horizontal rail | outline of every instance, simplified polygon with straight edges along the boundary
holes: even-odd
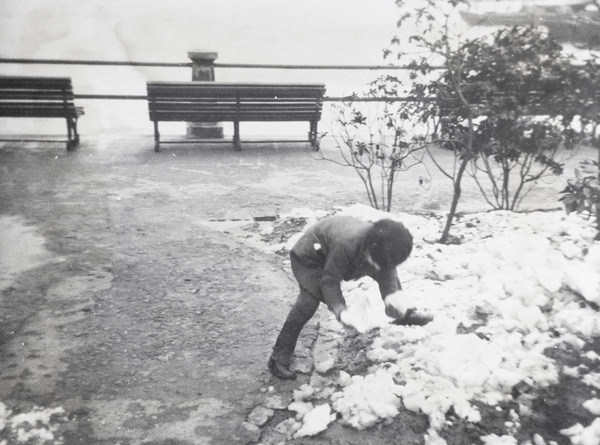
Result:
[[[99,94],[74,94],[74,99],[94,99],[94,100],[98,99],[103,100],[101,99],[114,100],[147,100],[149,96],[143,95],[121,95]]]
[[[409,97],[405,96],[391,97],[353,97],[324,97],[322,101],[333,102],[406,102],[413,101],[416,99]]]
[[[13,64],[47,64],[70,65],[91,65],[114,66],[137,66],[160,67],[191,67],[194,65],[190,62],[184,63],[148,62],[113,61],[83,60],[51,59],[31,59],[9,58],[0,58],[0,63]]]
[[[239,68],[262,69],[296,69],[319,70],[408,70],[413,68],[408,66],[384,65],[300,65],[278,64],[245,64],[223,63],[214,63],[214,67],[219,68]],[[441,69],[441,67],[433,67],[433,69]]]
[[[47,64],[70,65],[123,66],[169,67],[184,67],[189,68],[193,66],[192,62],[178,63],[156,62],[107,61],[91,60],[44,59],[3,58],[0,58],[0,63],[11,64]],[[305,65],[280,64],[251,64],[229,63],[213,63],[212,66],[216,68],[233,68],[256,69],[294,69],[317,70],[408,70],[412,68],[405,65]],[[441,67],[431,67],[434,69],[441,69]]]

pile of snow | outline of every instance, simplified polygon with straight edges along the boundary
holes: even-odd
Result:
[[[374,373],[364,377],[358,376],[341,375],[340,381],[344,387],[343,391],[336,393],[331,397],[335,411],[341,414],[348,424],[358,429],[364,429],[374,425],[383,419],[391,419],[399,413],[401,387],[395,383],[389,372],[379,369]]]
[[[323,404],[313,408],[304,414],[303,419],[303,423],[299,430],[295,433],[294,437],[300,437],[311,436],[325,430],[331,421],[332,422],[336,418],[335,414],[331,414],[331,410],[329,404]]]
[[[481,213],[462,217],[451,230],[463,242],[459,245],[442,245],[426,241],[438,238],[444,219],[401,214],[392,216],[402,221],[414,235],[415,243],[412,255],[398,270],[404,290],[392,298],[405,307],[413,305],[433,313],[434,321],[424,327],[390,325],[376,284],[368,278],[345,284],[343,288],[350,310],[360,313],[366,330],[379,327],[379,332],[366,356],[376,364],[367,376],[342,376],[337,385],[342,388],[331,396],[331,406],[341,417],[343,423],[362,429],[395,416],[401,407],[427,414],[431,423],[427,439],[429,444],[445,444],[438,434],[445,424],[447,412],[451,410],[466,421],[480,421],[480,413],[472,402],[479,401],[491,406],[511,399],[514,386],[523,383],[533,388],[541,388],[556,383],[562,370],[544,352],[547,348],[566,345],[580,350],[591,337],[600,337],[600,320],[596,305],[600,304],[600,243],[594,242],[595,228],[579,216],[557,211],[520,214],[508,212]],[[563,432],[574,444],[600,444],[600,429],[598,421]],[[354,206],[340,212],[369,220],[390,216],[364,206]],[[581,381],[600,390],[600,374],[586,373]],[[516,443],[511,434],[500,437],[485,436],[485,443]],[[585,403],[588,410],[598,416],[598,403],[596,398]],[[305,420],[301,427],[311,430]]]

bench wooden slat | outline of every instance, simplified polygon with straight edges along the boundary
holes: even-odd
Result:
[[[158,111],[169,111],[174,110],[191,113],[196,112],[229,110],[233,112],[240,112],[246,110],[248,111],[269,110],[285,112],[290,112],[300,110],[315,113],[320,113],[322,109],[322,105],[305,103],[301,104],[277,103],[278,104],[270,103],[261,104],[251,103],[242,103],[238,104],[234,103],[164,103],[155,105],[151,110]]]
[[[83,115],[83,108],[71,106],[65,109],[66,108],[53,104],[46,106],[27,106],[21,105],[7,106],[0,103],[0,116],[5,117],[50,117],[62,118],[69,117],[77,117]]]
[[[40,88],[66,90],[72,90],[72,83],[70,78],[66,77],[45,77],[23,76],[0,76],[0,89],[36,89]]]
[[[251,103],[243,102],[239,104],[235,103],[192,103],[184,102],[180,103],[172,102],[156,104],[153,108],[156,110],[183,110],[192,112],[196,111],[229,109],[234,111],[239,110],[277,110],[286,111],[301,110],[314,111],[322,109],[322,105],[313,103],[289,103],[285,102],[279,103]]]
[[[38,100],[42,97],[46,100],[62,101],[64,100],[73,101],[74,97],[72,92],[66,93],[59,90],[37,90],[39,91],[31,90],[0,90],[0,101],[34,101]]]
[[[160,121],[181,122],[262,122],[277,121],[300,122],[310,121],[313,115],[309,114],[296,114],[294,115],[278,113],[253,113],[237,115],[225,113],[193,114],[195,115],[171,113],[167,114],[154,115],[152,120]]]
[[[325,90],[324,84],[302,83],[281,83],[247,82],[238,83],[236,82],[222,82],[200,81],[180,82],[182,81],[147,81],[148,88],[180,89],[191,88],[207,90],[224,90],[224,91],[236,89],[261,90],[271,91],[280,90],[304,89],[321,90]]]
[[[202,82],[148,82],[148,95],[156,99],[172,97],[197,98],[205,97],[208,98],[233,98],[237,97],[244,98],[260,97],[269,98],[291,98],[295,97],[299,98],[308,97],[317,98],[323,96],[325,91],[324,85],[304,84],[245,84]]]
[[[148,96],[156,101],[169,100],[175,98],[191,100],[219,100],[250,99],[285,100],[314,100],[322,97],[322,94],[315,92],[309,92],[287,93],[283,92],[275,94],[267,92],[256,92],[251,94],[247,94],[243,91],[225,92],[221,93],[217,92],[212,92],[188,90],[174,91],[169,93],[159,92],[149,92]]]
[[[235,103],[239,102],[252,103],[290,103],[295,104],[310,103],[314,104],[321,101],[318,97],[301,98],[267,97],[214,97],[210,96],[189,98],[185,96],[177,97],[178,96],[159,97],[149,96],[149,100],[158,104],[171,103],[200,103],[204,104],[217,103]]]

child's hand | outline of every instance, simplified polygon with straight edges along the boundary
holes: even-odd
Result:
[[[397,318],[391,323],[395,324],[411,326],[423,326],[431,322],[434,318],[432,314],[427,311],[423,310],[419,310],[415,308],[409,308],[405,314],[403,318]]]
[[[414,298],[409,294],[403,291],[399,291],[389,295],[384,299],[385,305],[385,314],[394,319],[391,323],[401,325],[415,325],[422,326],[432,321],[434,316],[428,311],[424,309],[418,309]]]
[[[390,304],[391,305],[386,305],[385,309],[385,313],[387,316],[392,318],[396,320],[402,320],[404,317],[404,313],[403,309],[399,309],[399,308]]]

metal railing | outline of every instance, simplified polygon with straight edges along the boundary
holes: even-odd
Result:
[[[59,59],[36,59],[14,58],[0,58],[0,64],[15,64],[68,65],[111,66],[151,67],[166,68],[193,68],[193,62],[178,63],[160,62],[109,61],[103,60],[81,60]],[[211,66],[218,68],[267,69],[304,70],[368,70],[372,71],[405,70],[412,69],[406,65],[304,65],[282,64],[256,64],[234,63],[215,63]],[[93,94],[74,94],[75,99],[114,100],[148,100],[146,95]],[[408,97],[399,97],[393,98],[385,97],[323,97],[325,102],[342,102],[351,100],[355,102],[407,101]]]
[[[191,62],[183,63],[142,62],[118,61],[81,60],[55,59],[34,59],[12,58],[0,58],[0,63],[7,64],[45,64],[68,65],[111,66],[135,66],[158,67],[184,67],[191,68],[193,64]]]
[[[256,69],[295,69],[318,70],[407,70],[411,67],[403,65],[310,65],[280,64],[254,64],[232,63],[220,63],[216,62],[212,65],[216,68],[233,68]],[[48,59],[0,58],[0,63],[11,64],[48,64],[71,65],[89,65],[112,66],[134,66],[157,67],[180,67],[191,68],[194,64],[190,62],[182,63],[151,62],[111,61],[88,60]]]

